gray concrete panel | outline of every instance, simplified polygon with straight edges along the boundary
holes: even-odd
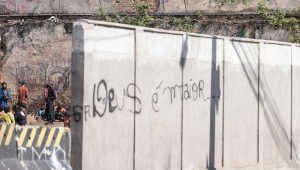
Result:
[[[295,160],[299,161],[300,159],[300,123],[299,125],[300,117],[300,86],[299,88],[300,80],[300,48],[298,47],[292,46],[292,145],[293,157],[292,155],[293,160]]]
[[[176,35],[153,32],[142,32],[137,32],[137,52],[136,75],[136,83],[138,87],[136,91],[137,96],[140,100],[136,102],[136,111],[142,111],[136,115],[135,138],[135,170],[162,170],[166,169],[179,170],[181,166],[181,138],[182,94],[182,69],[181,65],[182,45],[183,35]]]
[[[260,154],[259,158],[262,163],[266,164],[278,162],[284,160],[289,160],[291,156],[291,149],[290,145],[291,141],[291,46],[268,44],[264,44],[260,46],[260,95],[262,95],[260,99],[261,107],[259,111],[259,142],[259,150]]]
[[[224,110],[224,166],[239,166],[252,165],[257,162],[257,137],[258,115],[258,65],[259,49],[258,43],[252,43],[232,41],[226,41],[225,54],[225,94],[224,103],[225,101]]]
[[[184,92],[183,105],[183,153],[182,157],[183,169],[204,169],[214,167],[222,167],[222,124],[223,82],[223,40],[221,39],[201,38],[203,37],[188,36],[188,44],[187,57],[185,63],[183,77],[183,87]]]
[[[76,93],[72,93],[71,110],[71,115],[73,115],[71,123],[72,130],[71,133],[72,137],[71,144],[71,154],[73,155],[71,161],[71,166],[74,167],[74,170],[78,170],[82,169],[82,162],[83,128],[83,123],[82,119],[83,115],[83,98],[84,92],[83,88],[84,74],[84,53],[85,41],[84,36],[85,34],[83,25],[78,23],[73,24],[72,41],[72,62],[73,68],[72,66],[71,77],[72,75],[71,81],[75,84],[71,88],[72,92],[76,91]]]
[[[83,131],[83,169],[109,169],[120,170],[133,168],[134,125],[134,64],[134,49],[135,45],[134,30],[118,28],[113,28],[102,26],[87,28],[89,33],[84,39],[87,41],[85,50],[86,54],[84,62],[85,71],[84,76],[84,109],[83,120],[84,124]]]

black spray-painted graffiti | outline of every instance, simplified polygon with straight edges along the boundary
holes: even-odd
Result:
[[[141,100],[134,94],[134,90],[140,94],[141,94],[139,87],[132,83],[131,83],[126,87],[128,88],[123,89],[123,98],[122,105],[119,104],[117,96],[114,89],[112,87],[108,92],[107,89],[107,84],[105,80],[101,80],[98,84],[94,84],[93,91],[93,106],[92,111],[93,115],[91,116],[95,117],[97,116],[102,117],[106,112],[107,104],[109,113],[113,113],[116,109],[121,110],[123,110],[124,106],[124,103],[127,96],[129,99],[133,99],[136,103],[136,108],[139,108],[137,109],[129,109],[129,111],[133,113],[138,114],[141,112]],[[79,106],[80,105],[76,105],[74,106],[73,107],[73,115],[75,122],[79,122],[81,119],[81,113],[83,113],[83,107]],[[85,121],[87,120],[87,116],[91,117],[90,105],[85,105],[84,108],[85,117]],[[101,106],[102,104],[103,108],[101,110]]]
[[[81,113],[83,112],[83,108],[81,106],[77,105],[73,106],[73,107],[72,111],[73,109],[73,114],[75,122],[79,122],[81,119]]]
[[[198,81],[200,82],[195,83],[180,85],[175,85],[171,87],[165,87],[163,91],[163,94],[169,92],[170,96],[170,102],[173,103],[173,99],[177,98],[176,97],[176,93],[179,95],[181,100],[185,99],[186,100],[193,98],[194,102],[195,101],[199,98],[200,99],[202,94],[203,101],[207,101],[206,100],[203,93],[204,85],[204,81],[202,80]],[[155,108],[155,105],[158,103],[159,95],[157,92],[152,95],[152,107],[155,112],[159,112],[159,109]],[[162,81],[156,89],[159,89],[163,83],[163,81]],[[192,79],[189,80],[192,81]]]
[[[103,117],[106,112],[113,113],[116,109],[121,111],[124,107],[124,105],[126,98],[131,99],[135,101],[135,109],[129,109],[130,113],[140,114],[142,109],[142,104],[141,100],[136,96],[142,94],[140,88],[133,83],[129,83],[127,87],[123,89],[122,97],[122,102],[120,102],[114,88],[109,89],[107,84],[105,80],[101,80],[98,84],[94,84],[93,89],[93,100],[92,109],[90,105],[85,105],[83,109],[83,107],[77,105],[73,107],[73,115],[76,122],[80,122],[83,111],[85,115],[85,121],[87,121],[87,117],[97,117],[95,116]],[[157,92],[152,95],[151,102],[152,108],[155,112],[159,112],[157,105],[159,101],[159,95],[170,95],[170,103],[173,104],[173,100],[177,98],[181,100],[187,100],[198,101],[196,100],[206,101],[210,98],[205,96],[203,91],[205,83],[201,80],[194,82],[190,78],[190,82],[183,85],[163,86],[163,80],[156,88]],[[159,89],[161,90],[159,94]],[[177,97],[180,96],[180,98]]]
[[[126,89],[123,90],[123,103],[121,107],[119,107],[117,96],[118,95],[115,95],[114,90],[115,89],[111,88],[108,93],[107,92],[107,84],[105,80],[101,80],[98,84],[97,86],[95,83],[93,90],[93,117],[95,117],[97,115],[101,117],[105,114],[107,105],[107,100],[108,102],[109,112],[112,113],[113,113],[116,108],[118,108],[118,110],[122,110],[124,106],[125,96],[132,99],[136,101],[141,105],[141,101],[140,100],[135,94],[131,94],[130,92],[130,88],[133,88],[133,92],[134,91],[135,87],[140,94],[141,92],[139,88],[139,87],[132,83],[129,84]],[[102,99],[102,105],[104,105],[104,107],[100,112],[97,108],[97,105],[99,105],[99,102],[100,104]],[[138,111],[133,111],[137,114],[141,112],[141,106]],[[116,97],[116,103],[117,104],[113,105],[113,102]],[[102,93],[104,96],[99,95],[99,94],[101,90],[102,90]],[[133,113],[134,112],[130,109],[128,110]],[[103,86],[103,88],[101,89],[101,86]],[[103,93],[104,91],[104,95]]]

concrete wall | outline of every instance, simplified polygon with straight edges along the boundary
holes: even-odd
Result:
[[[32,170],[51,169],[58,169],[73,170],[70,166],[70,136],[69,129],[65,128],[29,126],[20,126],[13,124],[0,124],[0,146],[1,150],[0,157],[1,164],[0,165],[0,169],[8,169],[21,170],[28,169]]]
[[[292,54],[291,56],[292,48],[289,46],[282,46],[274,44],[261,47],[261,55],[260,76],[261,100],[264,102],[260,108],[260,146],[261,153],[260,155],[266,163],[271,162],[275,162],[283,160],[289,160],[291,157],[291,121],[292,114],[291,110],[292,106],[291,100],[292,98],[291,94],[292,82],[291,78],[292,76],[291,64]]]
[[[125,13],[130,13],[135,11],[134,5],[134,1],[122,0],[54,0],[50,1],[46,0],[0,0],[0,14],[13,15],[27,15],[50,14],[97,14],[97,10],[99,6],[106,7],[112,6],[116,7],[117,11]],[[254,6],[258,4],[259,0],[253,0],[249,3],[245,5],[240,0],[236,3],[230,3],[230,2],[223,6],[218,3],[214,1],[208,0],[197,1],[191,0],[171,0],[148,0],[152,3],[151,12],[163,14],[170,13],[176,14],[185,13],[195,13],[196,11],[200,11],[204,13],[208,13],[212,14],[219,13],[249,13],[253,13],[257,12],[257,8],[258,7]],[[267,2],[269,10],[275,10],[278,8],[285,9],[291,11],[295,6],[300,4],[296,1],[288,0],[271,0]]]
[[[149,170],[154,169],[160,169],[164,166],[164,169],[180,169],[181,149],[181,137],[176,134],[181,134],[181,114],[182,106],[181,98],[182,96],[180,87],[182,83],[182,74],[180,62],[183,48],[182,42],[183,38],[182,35],[158,34],[154,34],[151,32],[145,32],[142,30],[138,30],[136,37],[136,71],[135,84],[139,89],[135,92],[139,100],[136,100],[135,110],[139,112],[135,114],[136,119],[135,124],[135,169],[145,169]],[[164,161],[166,157],[169,161]],[[150,114],[142,114],[145,112]]]
[[[294,44],[246,39],[237,39],[226,37],[215,37],[204,35],[129,26],[125,25],[87,20],[80,20],[73,25],[72,66],[72,105],[74,117],[72,121],[72,127],[77,127],[72,132],[72,155],[76,155],[71,164],[74,169],[135,169],[140,170],[149,169],[251,169],[289,167],[299,167],[299,123],[300,113],[298,107],[299,97],[299,46]]]
[[[94,169],[94,167],[105,167],[112,170],[116,165],[125,169],[133,169],[133,158],[134,124],[134,100],[129,97],[134,95],[134,86],[130,84],[134,81],[134,55],[135,51],[134,46],[134,30],[128,30],[119,28],[113,29],[107,29],[104,27],[95,27],[95,32],[88,32],[86,36],[90,40],[86,45],[86,49],[89,51],[84,62],[84,68],[88,71],[84,71],[84,86],[88,87],[92,84],[91,91],[84,91],[84,95],[83,102],[85,111],[90,110],[83,118],[83,123],[84,139],[91,139],[88,145],[83,145],[83,160],[83,165],[88,169]],[[100,159],[96,157],[90,157],[86,155],[99,155]],[[92,119],[97,116],[103,119]],[[90,151],[90,146],[96,146]],[[89,123],[94,130],[90,130]],[[88,162],[95,162],[92,164],[86,162]],[[123,46],[124,43],[128,45]],[[100,59],[98,56],[102,56]],[[110,126],[114,124],[116,126]]]

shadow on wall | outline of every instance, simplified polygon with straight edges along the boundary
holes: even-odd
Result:
[[[216,169],[215,166],[215,138],[216,140],[215,133],[215,127],[217,110],[219,109],[219,100],[210,100],[210,124],[209,137],[210,135],[209,142],[209,150],[207,163],[206,168],[210,170],[212,170]],[[211,73],[211,95],[209,95],[213,98],[216,96],[220,96],[220,70],[219,65],[217,68],[217,48],[216,50],[217,45],[217,41],[216,37],[212,37],[212,44]],[[183,84],[183,71],[185,66],[187,54],[188,54],[188,34],[185,35],[186,39],[183,42],[183,47],[182,56],[183,56],[180,61],[180,65],[182,70],[182,86]],[[182,108],[182,119],[183,117],[183,110],[184,108]],[[183,124],[182,123],[181,128],[183,128]],[[183,103],[182,102],[182,107],[183,107]],[[181,153],[182,155],[182,151],[181,149]]]
[[[216,114],[218,113],[217,111],[219,107],[219,100],[209,100],[211,101],[210,110],[210,130],[209,135],[210,133],[209,146],[209,159],[207,169],[211,170],[215,169],[215,130]],[[220,74],[219,65],[217,68],[217,53],[216,55],[217,49],[216,50],[217,44],[217,39],[214,37],[212,40],[212,56],[211,79],[211,94],[210,96],[214,98],[214,96],[220,96],[220,94],[214,94],[220,92]]]
[[[183,86],[184,82],[183,83],[184,77],[184,69],[186,62],[186,60],[188,52],[188,37],[189,37],[187,33],[183,36],[184,41],[183,39],[183,43],[182,54],[180,61],[180,63],[179,63],[182,70],[182,75],[181,86]],[[181,108],[182,106],[181,111],[181,170],[182,168],[182,162],[183,148],[182,150],[183,142],[183,108],[184,110],[183,105],[183,98],[181,98]],[[183,88],[181,88],[181,92],[183,95]]]
[[[274,161],[279,159],[277,158],[274,160],[272,153],[266,155],[266,152],[269,152],[269,148],[262,150],[259,149],[264,147],[258,145],[270,145],[273,140],[279,153],[279,157],[283,160],[289,160],[292,158],[292,154],[296,149],[294,142],[291,139],[291,134],[290,127],[284,121],[283,115],[280,110],[274,98],[274,92],[272,92],[268,84],[265,76],[261,74],[261,71],[258,71],[260,75],[256,75],[254,70],[254,66],[250,65],[251,71],[249,72],[242,60],[242,56],[240,55],[246,56],[246,63],[251,63],[248,58],[255,57],[253,53],[246,53],[244,47],[242,47],[241,42],[230,42],[238,56],[244,72],[247,77],[250,86],[256,98],[260,105],[259,108],[259,114],[261,114],[257,123],[258,127],[257,136],[258,136],[257,145],[257,163],[264,159],[267,164],[266,160]],[[215,164],[215,143],[216,138],[215,134],[216,122],[216,115],[220,106],[219,100],[210,100],[210,128],[209,132],[210,136],[209,141],[209,150],[207,164],[207,169],[212,170],[216,169]],[[211,97],[218,96],[220,95],[220,69],[217,65],[217,53],[216,55],[217,47],[217,39],[214,37],[212,40],[212,52],[211,79]],[[187,53],[188,53],[188,35],[183,44],[183,49],[182,54],[183,56],[180,61],[180,65],[183,70],[185,66]],[[272,139],[271,141],[267,139],[261,139],[263,138],[267,138],[268,133],[266,133],[266,129],[263,128],[265,124]],[[259,86],[260,92],[256,90],[257,85],[259,80]],[[224,156],[222,156],[222,164],[224,167]],[[255,77],[253,78],[258,81],[253,82],[250,77]],[[238,53],[238,49],[242,49],[242,53]],[[264,158],[260,158],[260,154],[264,156]],[[182,84],[183,82],[183,71],[182,72]],[[181,126],[183,129],[183,123]],[[289,164],[294,164],[293,162]],[[259,66],[258,68],[263,67]]]
[[[231,42],[243,68],[243,70],[248,79],[248,81],[255,96],[257,96],[257,101],[258,99],[260,105],[259,110],[259,114],[263,113],[263,115],[259,115],[259,125],[264,127],[262,121],[263,121],[262,116],[266,122],[265,122],[267,129],[268,128],[272,138],[279,152],[279,156],[284,160],[288,160],[292,158],[292,151],[296,150],[295,145],[291,139],[291,133],[287,125],[283,120],[284,120],[276,103],[265,76],[259,70],[258,77],[255,73],[253,66],[251,66],[251,70],[252,71],[248,72],[245,65],[242,61],[242,58],[237,49],[242,49],[243,54],[246,58],[247,62],[250,63],[249,58],[257,56],[249,56],[249,54],[245,52],[245,50],[242,46],[240,42],[235,43]],[[255,79],[259,81],[259,91],[255,90],[255,86],[257,86],[257,82],[252,82],[250,77],[254,77]],[[265,156],[267,150],[258,150],[264,146],[259,146],[257,153],[261,153]],[[265,129],[259,128],[259,130],[264,130],[258,134],[263,134],[263,137],[268,134],[265,133]],[[258,141],[263,141],[264,143],[258,143],[264,145],[268,145],[271,143],[266,143],[267,142],[261,139],[258,139]],[[258,156],[258,162],[263,159]],[[260,63],[258,68],[261,68]],[[261,137],[261,135],[258,136]]]

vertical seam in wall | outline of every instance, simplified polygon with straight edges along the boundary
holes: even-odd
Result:
[[[222,167],[224,167],[224,115],[225,111],[223,110],[225,110],[224,105],[225,99],[224,101],[225,97],[224,98],[225,94],[224,96],[225,88],[225,39],[223,39],[223,90],[222,88],[223,92],[223,97],[222,95],[223,100],[222,105],[223,108],[222,113],[223,111],[222,118]]]
[[[259,124],[260,108],[259,110],[260,106],[259,108],[260,99],[259,101],[260,97],[260,57],[261,53],[260,49],[261,51],[260,46],[261,45],[259,42],[258,46],[259,44],[258,49],[258,87],[257,85],[258,89],[258,104],[257,102],[258,106],[257,121],[257,162],[259,162]]]
[[[80,162],[82,169],[83,167],[83,148],[84,142],[83,144],[84,130],[84,126],[83,115],[83,111],[82,113],[82,117],[81,115],[82,119],[81,124],[82,128],[80,129],[82,130],[81,137],[82,135],[81,142],[81,164]],[[86,54],[84,50],[83,55],[83,62],[82,66],[83,68],[82,81],[83,81],[82,83],[84,88],[85,73],[85,58]],[[84,105],[84,89],[82,91],[82,98],[81,102],[82,104],[82,108]],[[86,32],[84,30],[83,32],[83,36],[85,36]],[[85,45],[84,46],[85,48]]]
[[[183,165],[182,167],[183,148],[183,89],[182,87],[181,90],[181,170],[182,170]],[[183,55],[185,48],[184,50],[185,45],[184,44],[187,39],[185,38],[188,38],[183,35],[182,40],[183,40],[182,43],[182,52],[180,62],[185,62],[182,60],[185,60]],[[184,67],[183,63],[180,63],[182,67],[182,73],[181,86],[183,87],[183,79]],[[186,36],[188,36],[187,34]]]
[[[135,115],[136,107],[136,63],[137,57],[136,53],[137,55],[136,49],[137,51],[136,45],[137,29],[135,29],[134,36],[134,45],[135,43],[134,48],[134,86],[135,84],[134,89],[134,97],[135,95],[134,102],[134,113],[133,111],[134,117],[134,125],[133,129],[134,127],[133,142],[133,170],[135,170],[135,137],[136,121],[136,113]]]
[[[292,161],[292,154],[293,156],[292,150],[292,146],[293,140],[292,135],[293,123],[292,118],[293,120],[293,46],[291,46],[291,136],[290,151],[290,158]]]

